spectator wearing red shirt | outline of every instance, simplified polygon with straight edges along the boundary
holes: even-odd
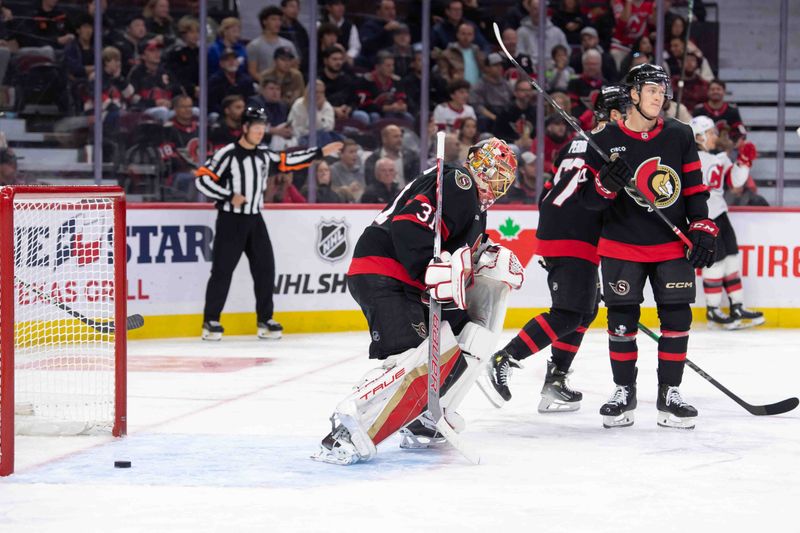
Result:
[[[561,150],[572,138],[571,132],[565,119],[559,113],[552,113],[546,120],[545,125],[544,152],[544,168],[546,173],[552,174],[553,164]],[[537,145],[537,138],[533,139],[530,150],[535,153]]]
[[[293,173],[282,173],[280,172],[269,177],[267,188],[264,194],[265,203],[282,203],[286,204],[297,203],[307,203],[306,199],[295,186],[293,183]]]
[[[654,0],[611,0],[611,6],[615,21],[615,26],[611,44],[611,53],[619,70],[623,60],[630,51],[633,44],[638,38],[647,33],[655,24],[656,9]]]

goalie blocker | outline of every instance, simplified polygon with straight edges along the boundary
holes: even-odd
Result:
[[[473,269],[460,259],[449,263],[443,262],[432,265],[426,279],[439,280],[432,284],[432,293],[444,298],[443,304],[454,304],[462,291],[468,320],[456,335],[448,322],[442,324],[440,344],[441,348],[441,403],[446,421],[457,430],[463,429],[463,421],[455,411],[488,361],[495,348],[503,325],[509,291],[521,287],[525,270],[510,250],[494,245],[485,247]],[[314,460],[343,465],[369,460],[377,454],[376,445],[417,420],[424,427],[432,427],[426,418],[427,396],[427,365],[428,343],[426,339],[415,347],[384,359],[381,365],[368,373],[355,387],[354,391],[338,404],[331,418],[332,432],[322,440],[319,452],[311,456]],[[436,435],[432,433],[430,438],[420,439],[416,433],[405,429],[403,447],[427,446]],[[452,258],[463,258],[470,249],[465,247],[453,253]],[[464,272],[474,270],[474,283],[468,284]]]

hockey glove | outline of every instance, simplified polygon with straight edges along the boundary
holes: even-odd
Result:
[[[456,250],[452,255],[444,251],[439,258],[432,258],[425,272],[425,284],[432,298],[444,304],[452,303],[457,309],[466,310],[466,290],[473,282],[472,255],[470,246],[465,246]]]
[[[758,154],[755,145],[751,142],[744,142],[739,149],[737,163],[750,167],[752,163],[758,156]]]
[[[603,187],[612,193],[616,193],[628,185],[634,176],[632,169],[621,156],[611,157],[611,161],[605,164],[600,170],[598,178]]]
[[[688,237],[691,241],[693,246],[687,253],[687,259],[694,268],[700,268],[709,267],[714,263],[715,255],[716,241],[719,230],[715,223],[709,219],[701,219],[691,223],[688,232]]]

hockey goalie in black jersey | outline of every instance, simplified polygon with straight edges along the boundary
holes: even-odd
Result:
[[[587,152],[586,163],[593,186],[582,187],[579,192],[586,207],[604,212],[603,227],[598,244],[602,272],[604,300],[608,309],[609,351],[616,390],[601,410],[606,428],[632,425],[636,399],[637,327],[645,282],[649,279],[656,303],[661,329],[658,351],[658,425],[693,429],[698,411],[683,400],[679,388],[682,379],[692,318],[690,305],[695,299],[695,268],[708,267],[713,261],[718,228],[708,217],[708,191],[702,180],[701,165],[691,127],[674,119],[660,119],[659,114],[665,98],[671,98],[670,79],[659,65],[642,64],[631,69],[625,80],[633,105],[627,118],[595,131],[592,138],[612,158],[608,164],[594,151]],[[667,225],[641,199],[642,194],[691,240],[692,248],[688,250]]]
[[[347,277],[348,288],[367,319],[371,340],[368,357],[381,361],[379,367],[367,373],[352,393],[337,405],[332,419],[332,432],[323,439],[315,460],[344,465],[373,458],[376,445],[399,430],[403,433],[401,448],[427,447],[443,441],[426,411],[427,405],[428,297],[444,303],[440,344],[441,400],[445,420],[458,432],[465,424],[455,410],[495,350],[505,312],[505,300],[509,290],[521,287],[524,268],[508,249],[482,243],[486,225],[486,210],[507,191],[515,179],[517,163],[512,152],[503,140],[491,139],[471,148],[464,165],[444,165],[442,196],[441,257],[433,258],[434,227],[438,171],[430,169],[409,183],[377,217],[358,239]]]
[[[536,254],[542,257],[542,266],[548,271],[548,282],[552,303],[550,310],[531,319],[509,343],[492,357],[492,364],[478,382],[481,389],[495,406],[500,407],[511,398],[509,377],[513,368],[520,368],[519,361],[551,345],[552,356],[548,363],[538,411],[544,413],[579,410],[582,393],[569,387],[567,378],[585,332],[597,315],[599,299],[598,256],[597,247],[602,221],[602,213],[585,209],[575,193],[586,183],[588,170],[585,166],[587,140],[576,138],[562,150],[555,162],[553,180],[545,184],[546,193],[540,199]],[[600,128],[610,121],[625,118],[630,102],[626,87],[611,85],[602,89],[595,103],[595,121]]]

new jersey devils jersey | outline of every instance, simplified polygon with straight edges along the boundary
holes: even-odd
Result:
[[[724,189],[725,183],[729,178],[732,187],[742,187],[746,182],[749,175],[749,170],[747,166],[733,163],[725,152],[714,154],[704,151],[700,151],[699,156],[702,166],[703,182],[709,189],[710,196],[708,202],[709,218],[714,219],[728,211],[727,203],[724,198]]]
[[[537,245],[536,254],[545,257],[575,257],[599,264],[597,249],[602,220],[602,212],[589,210],[581,203],[577,194],[578,190],[587,180],[588,169],[586,163],[587,141],[577,138],[563,148],[554,165],[555,173],[548,191],[542,198],[539,205],[539,221],[537,231]]]
[[[632,168],[638,190],[654,203],[671,222],[685,232],[689,221],[707,218],[709,193],[702,180],[701,165],[691,127],[674,119],[658,120],[654,129],[647,132],[636,132],[628,129],[621,120],[594,131],[593,139],[606,154],[618,153]],[[586,153],[586,161],[594,186],[581,187],[579,193],[589,208],[606,211],[597,251],[600,256],[640,262],[660,262],[685,257],[684,245],[657,215],[649,212],[650,208],[627,189],[613,193],[604,188],[600,182],[598,172],[605,162],[593,149]]]
[[[393,201],[389,203],[364,232],[357,242],[347,275],[374,274],[391,277],[421,290],[425,288],[423,281],[425,269],[433,256],[434,220],[436,205],[436,168],[426,172],[409,183]],[[451,252],[464,245],[473,245],[485,232],[486,216],[480,209],[477,191],[469,172],[465,167],[445,165],[443,180],[443,204],[441,234],[443,250]]]

